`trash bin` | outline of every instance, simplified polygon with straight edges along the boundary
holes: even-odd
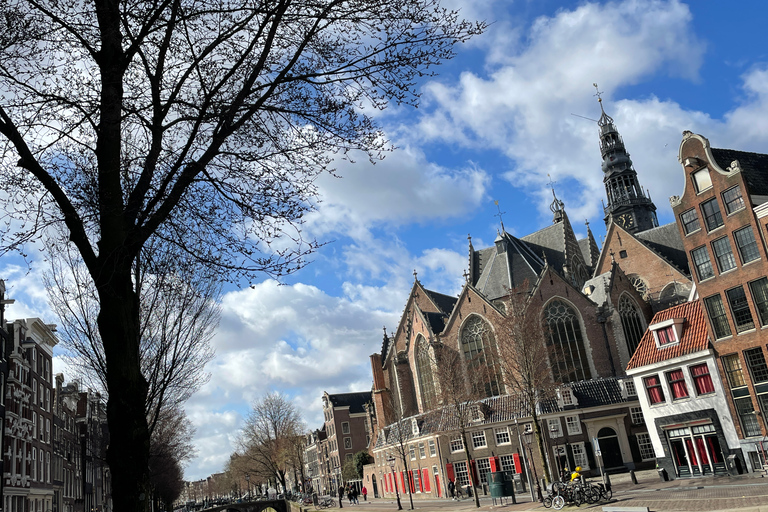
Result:
[[[661,481],[669,481],[669,477],[667,472],[666,469],[662,468],[658,468],[657,470]]]

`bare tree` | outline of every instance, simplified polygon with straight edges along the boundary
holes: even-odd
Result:
[[[140,364],[149,386],[145,408],[151,434],[162,411],[167,407],[171,410],[184,402],[210,378],[204,367],[215,356],[210,343],[220,319],[220,299],[221,283],[202,272],[198,265],[176,247],[154,238],[148,242],[134,266],[133,273],[140,299]],[[50,255],[50,270],[43,275],[51,307],[63,323],[58,330],[60,343],[68,352],[63,356],[81,379],[108,397],[106,359],[97,322],[99,306],[97,293],[84,265],[71,246],[50,245],[47,251]]]
[[[431,413],[438,416],[436,420],[440,430],[448,434],[454,433],[460,437],[465,451],[465,460],[470,484],[474,489],[478,483],[474,481],[471,465],[471,454],[468,433],[474,422],[488,412],[482,398],[486,397],[489,384],[495,381],[497,368],[488,366],[485,354],[477,354],[470,359],[466,359],[464,354],[450,346],[444,344],[436,348],[434,369],[438,384],[438,400],[442,406]],[[478,494],[475,489],[474,495],[476,507],[480,507]]]
[[[555,390],[551,366],[559,363],[556,354],[548,348],[548,332],[540,313],[540,309],[531,305],[528,282],[511,291],[504,302],[505,314],[503,318],[496,326],[496,339],[499,351],[498,360],[507,391],[512,395],[519,396],[531,417],[535,441],[542,463],[545,477],[549,480],[551,475],[538,416],[540,404],[554,396]],[[564,375],[568,369],[560,369]]]
[[[270,392],[254,402],[240,437],[241,455],[253,472],[274,480],[287,490],[286,474],[292,468],[291,463],[294,458],[297,437],[301,438],[306,430],[298,409],[285,395],[275,392]]]
[[[410,469],[409,465],[410,457],[410,449],[409,442],[414,436],[412,426],[411,418],[406,416],[402,409],[396,402],[393,393],[385,395],[386,399],[384,404],[388,409],[393,420],[392,423],[384,428],[384,434],[387,445],[393,450],[397,458],[401,461],[403,469],[406,475],[410,475]],[[409,487],[408,494],[410,505],[410,510],[414,509],[412,493]],[[409,486],[409,478],[404,479],[404,486]],[[398,496],[398,508],[402,507]],[[397,486],[396,480],[393,485]]]
[[[152,494],[156,505],[164,505],[156,510],[171,510],[176,499],[180,496],[183,489],[183,466],[194,457],[195,451],[192,441],[194,429],[183,411],[178,407],[166,407],[159,416],[158,422],[152,437],[149,466]]]
[[[40,237],[51,236],[76,248],[95,287],[99,305],[97,323],[103,349],[106,382],[109,393],[108,418],[112,438],[107,455],[113,474],[115,511],[144,510],[150,441],[145,410],[149,388],[141,366],[141,299],[133,271],[144,247],[153,237],[177,246],[225,278],[241,281],[265,272],[278,277],[305,264],[305,255],[318,244],[302,238],[301,220],[316,202],[315,177],[331,168],[334,156],[359,150],[374,159],[387,147],[378,128],[363,108],[384,108],[389,101],[417,104],[417,79],[445,59],[452,57],[454,45],[485,29],[484,23],[467,23],[434,0],[123,0],[6,0],[0,4],[0,24],[18,23],[24,30],[0,45],[0,159],[6,227],[0,231],[4,250],[21,250]]]

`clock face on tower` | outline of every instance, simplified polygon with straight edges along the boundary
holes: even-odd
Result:
[[[634,219],[632,213],[626,213],[617,217],[617,221],[618,225],[619,225],[625,229],[630,229],[634,227]]]

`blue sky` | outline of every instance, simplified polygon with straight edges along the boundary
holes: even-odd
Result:
[[[592,84],[598,82],[607,113],[613,117],[630,152],[642,186],[650,191],[662,223],[673,221],[667,198],[682,193],[682,172],[676,156],[684,129],[708,136],[713,146],[768,153],[768,52],[762,36],[766,18],[763,3],[745,1],[729,3],[701,0],[694,2],[633,0],[605,3],[593,2],[446,0],[446,5],[461,8],[466,16],[493,22],[486,33],[459,48],[457,58],[438,69],[440,75],[423,81],[420,109],[392,108],[376,116],[397,150],[373,167],[360,157],[355,164],[339,164],[341,179],[325,177],[318,182],[323,200],[317,212],[308,217],[304,233],[331,242],[314,255],[312,264],[278,284],[267,279],[242,289],[228,289],[223,299],[223,318],[214,342],[217,356],[209,366],[213,378],[185,407],[197,430],[195,441],[199,455],[186,469],[186,479],[203,478],[224,468],[251,402],[269,389],[291,395],[311,429],[321,426],[321,393],[370,390],[372,384],[369,355],[381,349],[383,327],[394,331],[416,271],[426,287],[448,294],[458,294],[467,264],[467,234],[477,248],[491,245],[498,227],[497,199],[507,231],[520,237],[550,224],[550,177],[578,234],[585,235],[587,218],[598,241],[605,231],[600,205],[604,196],[596,124],[571,114],[597,119],[601,113]],[[53,323],[38,276],[45,262],[33,259],[31,269],[9,257],[0,262],[0,273],[16,303],[8,308],[7,318],[38,316]],[[54,371],[65,370],[57,360]]]

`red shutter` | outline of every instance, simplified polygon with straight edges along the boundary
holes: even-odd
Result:
[[[426,492],[431,492],[430,478],[428,470],[426,468],[422,470],[422,481],[423,491]]]
[[[440,482],[440,476],[437,474],[435,474],[436,489],[438,497],[442,497],[442,488]]]
[[[415,492],[415,489],[413,477],[413,473],[409,470],[407,473],[407,478],[409,485],[411,495]]]
[[[520,456],[517,452],[513,454],[513,459],[515,467],[515,471],[518,475],[522,473],[522,465],[521,461]]]
[[[406,491],[405,482],[403,471],[399,473],[400,479],[400,486],[403,493],[407,492]]]
[[[450,481],[455,481],[455,477],[454,470],[452,463],[447,463],[446,466],[446,471],[447,479]]]
[[[494,456],[489,458],[490,470],[493,474],[494,473],[500,470],[499,461],[499,460],[498,456]]]

